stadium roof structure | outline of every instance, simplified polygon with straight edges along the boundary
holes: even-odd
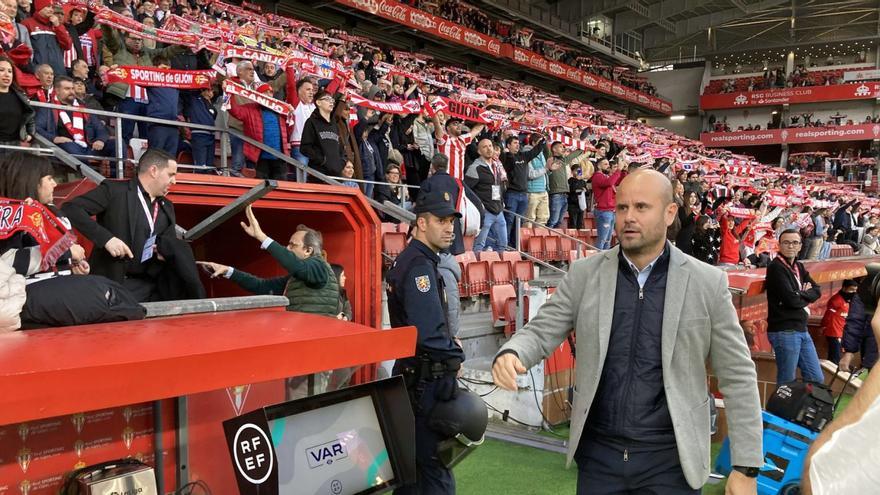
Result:
[[[769,55],[774,51],[788,51],[799,47],[808,50],[816,46],[830,46],[839,52],[855,42],[874,43],[880,35],[880,9],[877,0],[567,0],[478,0],[475,5],[484,5],[499,13],[542,28],[537,36],[549,36],[572,43],[590,44],[589,38],[581,36],[590,21],[609,21],[614,38],[625,36],[641,40],[640,58],[649,63],[704,58],[760,51]]]

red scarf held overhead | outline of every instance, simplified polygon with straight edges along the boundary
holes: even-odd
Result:
[[[192,71],[167,69],[139,66],[119,66],[105,73],[105,84],[121,83],[146,87],[158,87],[180,89],[201,89],[210,87],[216,75],[216,71],[208,70],[196,70]]]
[[[228,79],[224,81],[223,89],[227,97],[238,96],[250,101],[281,115],[286,117],[289,123],[292,122],[295,110],[293,106],[285,102],[255,91],[250,90]]]
[[[62,225],[58,218],[43,205],[39,203],[26,204],[25,201],[0,198],[0,239],[6,239],[18,232],[25,232],[35,239],[39,245],[42,257],[41,258],[40,271],[45,271],[54,266],[59,257],[67,251],[76,241],[75,235]]]

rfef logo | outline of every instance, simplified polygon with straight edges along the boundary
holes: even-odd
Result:
[[[348,457],[348,453],[343,442],[339,440],[335,440],[306,449],[306,454],[310,468],[316,468],[326,465],[330,465],[340,460]]]
[[[274,455],[270,440],[264,431],[253,423],[247,423],[240,426],[235,434],[233,442],[234,448],[234,457],[237,469],[242,476],[251,483],[258,485],[266,481],[272,473],[274,459]]]

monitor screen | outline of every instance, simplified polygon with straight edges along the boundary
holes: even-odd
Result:
[[[367,392],[360,396],[295,412],[267,408],[268,425],[277,460],[278,484],[278,493],[282,495],[310,493],[323,493],[337,495],[369,494],[388,487],[395,474],[372,396]]]

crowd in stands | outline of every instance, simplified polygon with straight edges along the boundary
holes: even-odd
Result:
[[[864,81],[870,79],[844,80],[844,74],[848,70],[839,68],[835,69],[819,70],[815,69],[809,70],[803,65],[798,65],[787,75],[782,67],[771,69],[765,69],[762,77],[750,77],[715,79],[705,88],[704,94],[716,94],[731,93],[741,91],[753,91],[799,87],[816,86],[827,86]]]
[[[513,22],[490,18],[482,9],[457,0],[412,0],[405,2],[412,6],[484,34],[498,38],[503,42],[524,48],[539,54],[548,59],[557,61],[586,71],[651,95],[656,95],[656,88],[644,78],[637,76],[635,72],[628,68],[611,66],[574,48],[555,42],[537,37],[531,29],[518,26]]]
[[[231,174],[240,176],[253,168],[257,177],[294,179],[293,171],[277,155],[287,155],[381,202],[407,207],[431,174],[436,154],[447,157],[446,173],[473,189],[485,218],[477,247],[497,250],[516,245],[515,216],[552,227],[580,228],[588,210],[596,214],[599,247],[610,247],[615,186],[629,169],[652,166],[680,180],[684,172],[698,177],[681,183],[698,185],[699,220],[685,226],[681,240],[713,264],[711,238],[730,247],[729,236],[742,237],[747,250],[737,255],[725,252],[720,262],[744,262],[756,249],[762,226],[773,219],[766,207],[769,191],[802,186],[798,178],[766,172],[751,183],[726,170],[731,164],[750,161],[591,106],[561,99],[523,84],[484,77],[456,67],[439,65],[426,56],[392,50],[367,39],[218,2],[123,1],[110,6],[69,4],[62,8],[41,0],[27,13],[9,3],[1,13],[13,26],[2,47],[10,58],[0,60],[0,96],[6,86],[10,105],[1,107],[11,117],[0,126],[2,142],[19,144],[37,132],[73,154],[98,158],[112,154],[116,146],[107,122],[86,113],[38,108],[34,118],[18,87],[36,101],[106,109],[128,114],[209,125],[222,120],[274,152],[232,138]],[[216,138],[207,131],[181,131],[170,125],[125,122],[121,131],[125,146],[136,135],[175,158],[187,150],[200,171],[214,170]],[[217,71],[213,85],[181,89],[159,85],[138,86],[120,74],[118,67],[141,68],[145,71]],[[220,28],[236,28],[228,45],[185,38],[193,30],[209,33]],[[802,196],[796,214],[803,215],[802,202],[836,200],[843,194]],[[739,204],[737,195],[754,187],[763,200]],[[461,16],[460,3],[435,5],[443,15]],[[725,200],[751,214],[725,215]],[[143,30],[143,21],[165,29],[156,37]],[[276,103],[289,105],[283,115]]]

